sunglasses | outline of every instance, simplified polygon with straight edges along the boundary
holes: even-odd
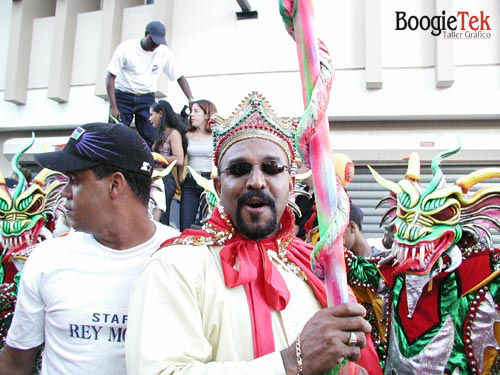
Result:
[[[276,161],[265,161],[267,162],[253,164],[245,162],[238,162],[231,165],[221,172],[229,175],[237,177],[241,177],[246,175],[250,173],[255,165],[259,165],[263,173],[270,176],[278,175],[279,174],[286,170],[290,171],[290,167],[283,165]]]

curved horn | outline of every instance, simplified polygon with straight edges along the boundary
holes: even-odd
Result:
[[[377,183],[396,194],[398,194],[402,192],[402,188],[397,184],[392,181],[386,179],[381,176],[372,168],[368,164],[368,167],[371,173],[375,179]]]
[[[461,149],[461,145],[460,140],[458,146],[453,149],[448,150],[444,151],[437,155],[432,159],[431,165],[432,171],[434,176],[427,186],[425,191],[421,196],[425,196],[436,190],[440,185],[444,185],[446,182],[442,171],[439,166],[443,159],[456,153]]]
[[[296,180],[300,181],[305,180],[311,176],[313,171],[309,170],[307,172],[300,174],[295,175]]]
[[[4,177],[1,171],[0,172],[0,189],[1,187],[4,191],[8,192],[8,188]]]
[[[409,157],[408,162],[408,168],[405,177],[406,179],[410,179],[416,181],[420,181],[420,161],[418,153],[414,152],[412,152]]]
[[[36,176],[32,181],[40,186],[44,186],[46,185],[45,182],[46,179],[49,175],[54,173],[54,171],[46,168],[43,168]]]
[[[156,152],[152,152],[152,155],[155,162],[157,162],[161,163],[165,165],[168,165],[169,163],[162,155]]]
[[[32,132],[32,137],[31,142],[16,154],[12,160],[11,166],[14,171],[18,177],[18,184],[14,194],[13,200],[16,201],[19,196],[24,188],[24,187],[26,180],[24,175],[19,168],[18,162],[20,158],[24,153],[27,150],[34,144],[35,140],[35,134],[36,133]]]
[[[473,172],[456,180],[456,184],[461,187],[463,194],[467,193],[473,186],[482,181],[493,178],[500,178],[500,167],[494,168],[484,168]]]
[[[162,178],[166,176],[170,173],[177,162],[177,160],[175,160],[171,162],[167,167],[160,171],[161,170],[154,170],[153,172],[152,179],[154,180],[158,178]]]

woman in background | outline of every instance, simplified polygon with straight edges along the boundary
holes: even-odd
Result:
[[[193,101],[190,106],[190,114],[187,133],[188,142],[187,153],[189,166],[204,177],[209,179],[212,169],[212,161],[213,149],[211,128],[209,124],[209,118],[217,112],[215,105],[211,101],[203,100]],[[203,190],[195,181],[191,175],[187,174],[182,184],[182,197],[180,207],[180,231],[189,228],[195,223],[199,205],[200,197]]]
[[[157,135],[151,151],[159,153],[170,163],[176,160],[176,167],[179,175],[181,174],[184,165],[184,161],[187,149],[187,140],[185,132],[181,124],[171,106],[167,101],[160,100],[150,108],[150,120],[154,128],[157,129]],[[161,223],[168,225],[170,224],[170,208],[172,199],[176,191],[176,182],[174,176],[174,171],[173,171],[163,178],[165,189],[166,211],[162,215],[160,219]]]

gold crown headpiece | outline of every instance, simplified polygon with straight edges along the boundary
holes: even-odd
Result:
[[[229,147],[235,143],[245,139],[260,138],[269,140],[280,146],[288,157],[289,162],[293,162],[296,156],[294,144],[294,137],[298,122],[294,119],[283,119],[276,116],[270,105],[264,97],[259,92],[252,92],[243,100],[229,118],[225,119],[217,115],[213,116],[211,120],[214,150],[214,165],[218,166],[222,157]]]

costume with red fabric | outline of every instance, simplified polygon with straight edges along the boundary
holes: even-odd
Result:
[[[469,193],[470,189],[480,182],[500,177],[500,168],[485,168],[461,177],[453,184],[448,184],[439,166],[442,159],[459,151],[460,147],[437,154],[431,162],[433,178],[425,187],[420,184],[420,161],[416,152],[410,155],[407,174],[397,184],[372,171],[376,181],[391,191],[390,196],[382,200],[390,205],[382,223],[395,223],[394,243],[390,252],[384,257],[365,259],[347,253],[348,281],[374,300],[383,281],[387,286],[386,302],[379,323],[387,325],[385,343],[385,373],[398,375],[409,374],[500,374],[500,250],[493,248],[491,229],[500,231],[500,187],[495,184]]]
[[[275,250],[280,260],[311,287],[315,296],[323,307],[327,305],[325,288],[323,283],[312,271],[310,267],[310,254],[313,247],[293,235],[294,221],[293,213],[287,207],[281,219],[281,229],[276,236],[258,241],[251,240],[238,233],[221,207],[217,207],[209,220],[202,230],[195,230],[191,229],[184,231],[182,235],[166,241],[161,247],[180,244],[189,245],[223,246],[220,252],[220,258],[226,286],[230,288],[242,285],[245,290],[250,311],[253,337],[254,354],[256,358],[275,351],[271,322],[271,309],[278,311],[285,309],[290,297],[289,291],[282,277],[267,255],[268,250]],[[367,337],[368,346],[362,350],[362,357],[359,364],[367,369],[370,374],[381,374],[381,368],[371,340]]]
[[[56,220],[63,211],[60,193],[66,184],[66,179],[61,173],[44,169],[35,176],[32,182],[27,179],[20,169],[19,160],[24,153],[33,145],[35,138],[33,137],[30,143],[17,153],[12,160],[11,166],[17,177],[14,186],[10,185],[9,179],[5,179],[0,171],[0,350],[4,345],[8,330],[10,326],[17,299],[17,293],[20,276],[23,266],[36,244],[52,237]]]

